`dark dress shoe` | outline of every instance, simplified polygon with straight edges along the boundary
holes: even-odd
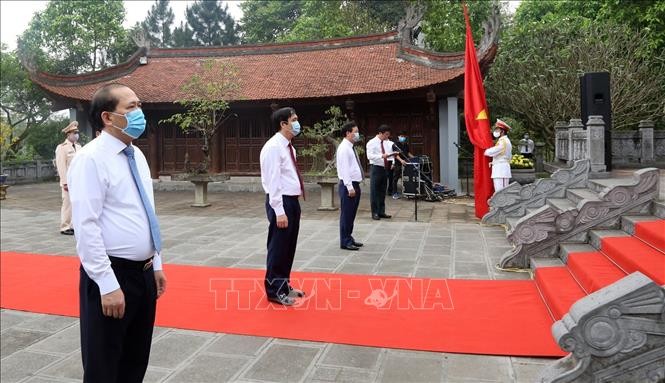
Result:
[[[358,242],[354,241],[353,244],[353,245],[357,247],[361,247],[365,244]]]
[[[379,214],[380,219],[381,218],[385,218],[387,219],[391,218],[391,215],[383,214]]]
[[[339,248],[347,250],[355,251],[359,250],[359,247],[356,246],[352,244],[353,245],[342,246]]]
[[[289,292],[288,297],[293,298],[301,298],[305,296],[305,292],[301,290],[293,288],[294,287],[289,286]]]
[[[295,304],[296,303],[296,299],[288,296],[282,293],[275,297],[273,296],[268,296],[268,300],[272,302],[286,306],[291,306]]]
[[[372,219],[375,220],[380,220],[380,216],[378,214],[374,214],[373,216],[372,214]]]
[[[60,232],[61,234],[66,235],[74,235],[74,230],[72,229],[66,229],[68,230],[64,230]]]

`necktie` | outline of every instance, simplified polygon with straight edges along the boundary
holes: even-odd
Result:
[[[384,159],[383,157],[384,165],[384,169],[387,170],[389,169],[389,163],[387,157],[385,157]],[[385,149],[383,145],[383,141],[380,141],[380,145],[382,154],[386,154]]]
[[[149,223],[151,236],[155,250],[160,253],[161,249],[161,238],[158,221],[152,206],[143,186],[141,179],[140,179],[134,155],[134,149],[131,145],[123,149],[123,153],[127,156],[132,176],[139,192],[142,203],[147,215]]]
[[[303,179],[301,174],[297,165],[297,161],[296,161],[292,145],[289,142],[288,146],[289,152],[295,169],[298,176],[299,181],[301,190],[301,195],[303,196],[303,200],[306,200],[305,196],[304,185]]]
[[[358,166],[360,170],[361,177],[361,181],[364,180],[364,174],[362,166],[358,155],[355,149],[355,146],[353,146],[352,149],[354,153]]]

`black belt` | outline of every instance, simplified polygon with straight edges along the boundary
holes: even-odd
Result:
[[[153,257],[143,261],[136,261],[123,258],[108,256],[109,260],[110,260],[112,265],[121,268],[126,269],[130,269],[142,271],[146,271],[150,269],[153,265]]]
[[[284,197],[292,199],[297,199],[301,196],[299,195],[282,195],[282,197]],[[267,194],[266,195],[269,199],[269,194]]]

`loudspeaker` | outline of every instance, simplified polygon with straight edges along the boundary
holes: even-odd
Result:
[[[605,163],[608,172],[612,169],[611,158],[611,137],[612,115],[611,103],[610,76],[609,72],[594,72],[586,73],[580,77],[580,87],[581,115],[582,123],[586,125],[589,115],[601,115],[605,124]]]
[[[402,178],[403,194],[407,196],[418,196],[424,194],[424,186],[421,180],[421,171],[419,163],[414,163],[408,162],[402,166]]]

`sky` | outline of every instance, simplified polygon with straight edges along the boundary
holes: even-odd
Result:
[[[27,27],[34,13],[45,9],[48,1],[0,0],[0,40],[4,43],[12,50],[16,47],[16,39]],[[124,25],[127,29],[136,23],[144,20],[149,10],[154,3],[154,0],[144,1],[130,0],[132,1],[124,1],[126,16]],[[185,11],[186,7],[195,1],[175,0],[171,0],[170,4],[175,16],[174,26],[179,26],[181,21],[185,21]],[[228,4],[229,12],[236,21],[242,17],[242,11],[239,6],[241,1],[223,1]]]

